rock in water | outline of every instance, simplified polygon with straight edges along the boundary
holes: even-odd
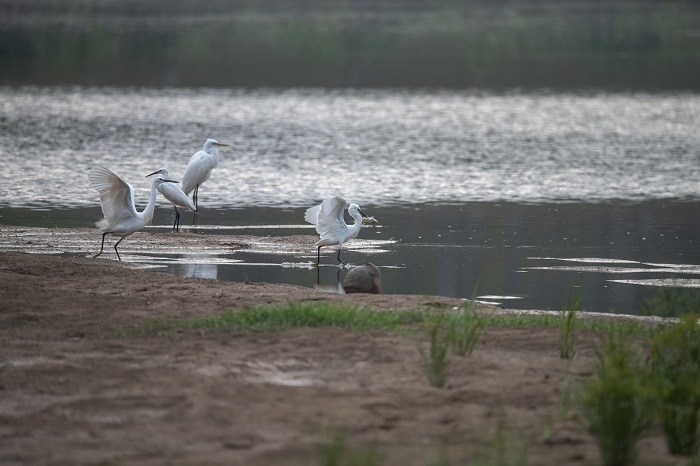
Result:
[[[355,267],[349,270],[343,281],[343,287],[346,293],[364,293],[381,294],[382,284],[380,271],[374,264],[368,263],[361,266]]]

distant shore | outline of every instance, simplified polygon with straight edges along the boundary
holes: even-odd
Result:
[[[261,2],[168,2],[106,1],[86,3],[78,0],[61,2],[0,0],[1,84],[184,87],[295,87],[522,88],[652,90],[697,90],[700,82],[700,63],[697,59],[698,37],[696,27],[700,19],[700,4],[680,0],[660,2],[621,0],[608,2],[552,1],[520,2],[423,2],[412,0],[392,2],[305,2],[298,4],[273,0]]]

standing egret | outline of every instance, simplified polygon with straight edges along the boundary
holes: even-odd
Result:
[[[218,155],[218,147],[228,147],[230,144],[220,143],[214,139],[207,139],[202,149],[193,155],[187,165],[183,176],[182,185],[182,190],[188,195],[194,190],[192,199],[195,206],[195,215],[198,211],[198,192],[199,186],[209,179],[212,169],[218,165],[219,158]]]
[[[196,212],[196,207],[186,194],[176,184],[168,183],[165,183],[158,185],[157,189],[174,207],[176,215],[175,222],[173,226],[173,231],[179,231],[180,214],[177,208],[179,206]],[[169,179],[168,169],[162,168],[146,176],[149,177],[158,174],[160,174],[162,178]]]
[[[135,207],[133,187],[106,168],[98,167],[89,171],[88,177],[93,188],[99,192],[102,211],[105,218],[97,222],[96,226],[103,231],[101,249],[94,257],[99,256],[103,251],[105,236],[111,234],[122,238],[114,246],[118,259],[121,260],[117,247],[122,240],[127,236],[142,229],[153,217],[158,186],[164,183],[178,183],[166,178],[158,177],[152,183],[149,201],[143,212],[138,212]]]
[[[367,218],[358,205],[354,203],[347,203],[341,196],[327,196],[320,205],[315,206],[308,209],[305,214],[305,221],[315,225],[317,233],[320,235],[320,240],[314,244],[318,246],[317,255],[317,267],[320,263],[320,253],[321,247],[329,245],[338,245],[338,252],[337,259],[339,263],[344,264],[340,258],[340,254],[343,244],[357,236],[363,224],[363,218]],[[344,219],[344,212],[345,208],[355,221],[354,225],[348,226]]]

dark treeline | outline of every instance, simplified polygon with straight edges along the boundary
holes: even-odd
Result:
[[[323,87],[580,88],[669,90],[700,88],[700,3],[676,0],[654,1],[611,0],[607,1],[537,0],[438,2],[423,0],[361,1],[211,0],[207,1],[67,0],[0,0],[0,85],[39,84],[260,87],[319,86]]]

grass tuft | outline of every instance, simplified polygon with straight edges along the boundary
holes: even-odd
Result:
[[[637,454],[637,440],[650,421],[652,411],[646,381],[647,372],[638,353],[627,340],[610,334],[606,340],[602,351],[598,351],[598,361],[597,374],[585,385],[582,399],[584,411],[597,441],[604,465],[609,466],[623,466],[633,464]]]
[[[700,312],[700,291],[695,289],[679,288],[663,288],[652,298],[643,300],[641,307],[641,313],[644,315],[652,315],[664,317],[679,317],[686,314],[696,313]]]
[[[658,405],[658,411],[668,448],[670,453],[689,456],[698,452],[700,429],[700,327],[698,323],[698,315],[690,314],[681,318],[679,323],[668,328],[658,335],[654,342],[652,350],[651,366]]]
[[[460,356],[463,356],[471,354],[478,340],[483,328],[483,324],[474,309],[474,301],[469,301],[459,312],[448,315],[448,341],[454,353]]]
[[[580,304],[582,296],[580,291],[577,293],[572,295],[567,309],[561,311],[560,318],[560,357],[564,359],[571,359],[575,354],[575,343],[574,341],[577,323],[577,312],[580,308]]]
[[[227,311],[219,316],[198,318],[190,320],[156,319],[150,321],[150,329],[157,331],[180,330],[197,330],[226,331],[224,330],[273,332],[302,327],[334,327],[355,330],[375,330],[396,331],[405,326],[422,323],[426,318],[424,314],[418,311],[405,310],[385,312],[360,307],[325,303],[312,303],[297,302],[279,306],[260,306],[250,309],[235,311]]]
[[[429,383],[433,386],[440,388],[445,387],[447,383],[446,378],[446,369],[448,365],[448,354],[449,340],[441,336],[442,322],[442,318],[440,317],[428,323],[428,332],[430,339],[430,344],[428,352],[422,347],[418,347],[424,362]]]
[[[197,331],[236,331],[240,332],[255,331],[267,332],[280,331],[297,327],[335,327],[361,331],[374,330],[410,333],[420,328],[422,324],[434,320],[434,315],[440,311],[427,312],[423,310],[410,309],[386,311],[376,311],[368,308],[330,303],[306,302],[295,302],[282,305],[267,305],[233,311],[229,310],[219,315],[189,319],[149,319],[145,325],[103,336],[105,338],[152,335],[158,333],[180,332],[192,330]],[[662,327],[632,321],[601,318],[578,318],[576,328],[603,334],[612,333],[637,337],[653,337],[661,331]],[[490,327],[501,328],[561,327],[561,316],[554,314],[525,314],[493,315],[482,314],[478,316],[478,326],[480,330]],[[471,338],[479,337],[475,327]],[[477,324],[464,319],[465,324]],[[467,335],[471,332],[467,329]]]

